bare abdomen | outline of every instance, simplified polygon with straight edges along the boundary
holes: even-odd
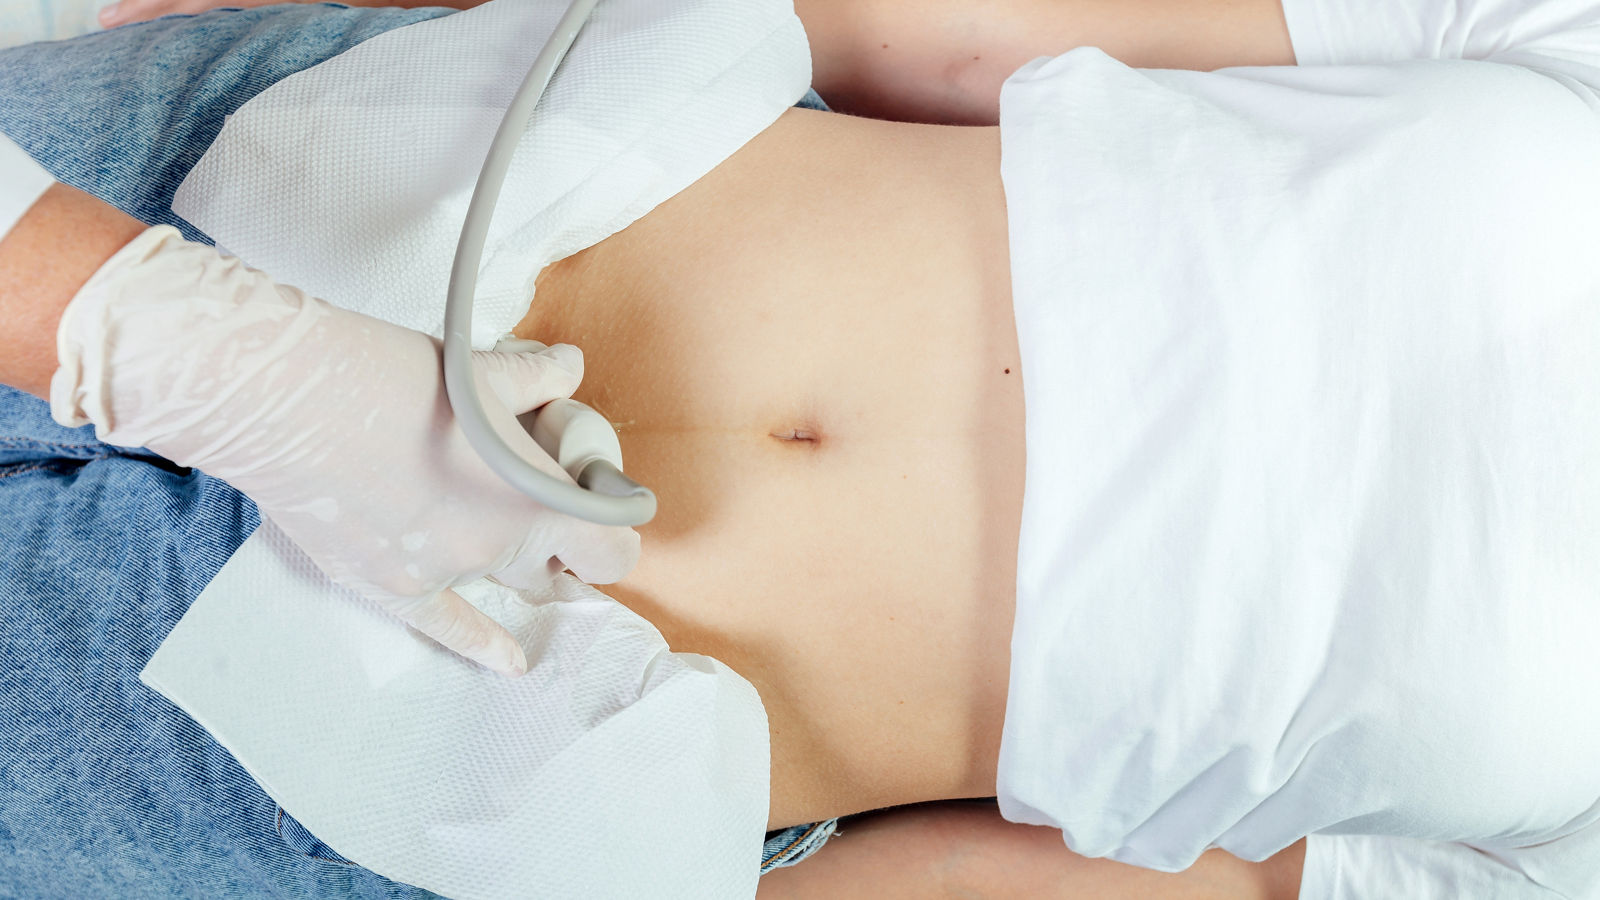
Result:
[[[773,733],[772,827],[918,800],[991,794],[1004,706],[1023,473],[1023,405],[1009,287],[997,136],[991,129],[939,129],[793,111],[711,174],[612,239],[546,270],[521,335],[583,346],[588,370],[579,396],[618,426],[628,472],[658,492],[661,514],[642,531],[644,556],[635,574],[607,591],[659,626],[674,650],[714,655],[748,678],[761,692]]]

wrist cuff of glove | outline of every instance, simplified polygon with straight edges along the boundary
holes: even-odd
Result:
[[[185,243],[181,235],[174,227],[162,225],[149,228],[107,260],[84,285],[64,309],[57,331],[58,367],[51,380],[49,399],[52,417],[63,426],[76,427],[92,423],[101,431],[111,431],[114,421],[111,405],[105,349],[108,333],[114,330],[108,308],[115,302],[126,299],[117,287],[125,271],[148,262],[175,244]]]

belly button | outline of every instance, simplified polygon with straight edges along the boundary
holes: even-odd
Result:
[[[791,428],[771,432],[770,436],[780,441],[794,443],[805,443],[813,445],[819,444],[821,439],[820,435],[815,429],[805,428]]]

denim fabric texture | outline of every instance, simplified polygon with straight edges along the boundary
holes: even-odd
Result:
[[[433,897],[432,893],[391,881],[342,859],[274,803],[201,726],[138,681],[138,673],[188,607],[261,520],[252,502],[222,482],[149,453],[101,444],[90,429],[56,425],[42,400],[0,385],[0,898]],[[60,180],[104,199],[144,222],[177,225],[190,239],[207,240],[169,210],[174,191],[235,109],[273,83],[390,29],[452,13],[448,10],[355,9],[324,3],[170,17],[65,41],[0,50],[0,128]],[[766,840],[761,871],[793,864],[818,849],[836,827],[833,821],[775,831]],[[799,105],[827,109],[813,92]]]

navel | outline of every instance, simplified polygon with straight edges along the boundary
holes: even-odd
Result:
[[[796,426],[770,431],[770,436],[782,442],[808,445],[814,448],[821,443],[821,432],[813,426]]]

